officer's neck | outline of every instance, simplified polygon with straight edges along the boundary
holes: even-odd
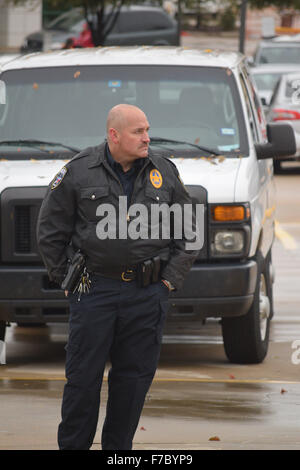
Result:
[[[119,156],[115,154],[114,155],[111,153],[112,158],[118,163],[120,164],[124,172],[125,172],[129,171],[132,167],[134,163],[134,160],[121,156]]]

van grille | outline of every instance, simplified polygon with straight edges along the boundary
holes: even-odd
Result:
[[[36,226],[40,207],[47,188],[37,187],[27,188],[9,188],[3,191],[1,195],[1,260],[10,263],[23,263],[38,262],[42,264],[37,245],[36,236]]]
[[[14,212],[15,226],[15,231],[14,229],[15,237],[15,253],[31,253],[31,215],[30,206],[21,206],[15,206]]]

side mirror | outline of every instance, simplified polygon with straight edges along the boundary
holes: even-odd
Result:
[[[287,157],[292,155],[296,153],[296,143],[294,131],[291,125],[287,124],[267,124],[267,134],[268,142],[263,144],[255,144],[256,151],[258,159],[277,158]]]

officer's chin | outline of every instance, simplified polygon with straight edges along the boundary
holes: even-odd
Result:
[[[146,148],[142,148],[140,152],[140,156],[145,158],[146,157],[148,156],[149,147],[144,147]]]

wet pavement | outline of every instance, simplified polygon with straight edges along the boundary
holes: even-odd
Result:
[[[181,450],[222,449],[232,450],[247,449],[299,449],[299,417],[295,410],[299,408],[300,396],[299,384],[285,383],[268,383],[263,381],[252,383],[233,381],[208,382],[204,379],[186,381],[176,380],[171,382],[164,379],[153,382],[134,441],[134,450],[173,449]],[[5,401],[5,410],[1,411],[0,449],[53,449],[57,449],[56,440],[57,425],[60,418],[60,402],[64,382],[60,380],[9,380],[1,385],[1,402]],[[98,430],[92,449],[100,451],[101,424],[104,418],[104,406],[101,407]],[[103,403],[106,399],[107,385],[105,381],[102,394]]]

